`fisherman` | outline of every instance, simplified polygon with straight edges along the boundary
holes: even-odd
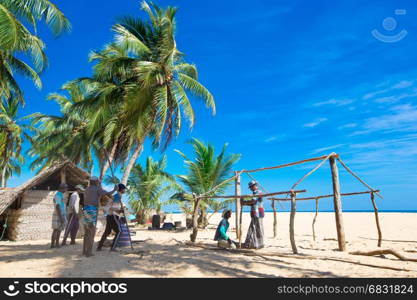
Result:
[[[247,201],[241,199],[242,206],[246,205],[251,207],[251,222],[248,231],[244,246],[246,248],[250,248],[259,249],[264,247],[264,236],[263,223],[264,213],[263,200],[261,196],[256,197],[260,192],[256,181],[253,180],[248,183],[249,188],[252,192],[255,197]]]
[[[88,257],[93,256],[92,251],[96,229],[99,201],[103,196],[109,196],[113,194],[117,189],[117,185],[115,185],[114,189],[109,192],[102,189],[100,181],[97,177],[94,176],[90,178],[90,182],[89,186],[85,189],[84,196],[84,208],[83,212],[84,220],[84,231],[83,250],[82,254]]]
[[[110,251],[114,251],[118,241],[121,231],[121,222],[126,222],[123,217],[122,212],[123,214],[123,208],[122,197],[126,190],[126,186],[123,184],[117,184],[118,192],[113,196],[113,200],[110,202],[106,208],[106,227],[104,232],[98,244],[97,251],[101,251],[104,243],[112,231],[112,229],[115,233]]]
[[[229,238],[227,234],[227,231],[229,227],[229,223],[228,219],[230,218],[232,213],[230,209],[227,209],[223,211],[222,215],[222,219],[217,227],[215,235],[214,240],[218,242],[218,247],[221,248],[236,248],[236,243]]]
[[[62,246],[66,245],[68,235],[70,235],[71,240],[70,244],[72,245],[75,244],[75,240],[79,229],[79,216],[80,198],[80,194],[84,192],[84,186],[82,185],[75,186],[75,191],[71,194],[68,205],[67,209],[68,215],[68,224],[64,233],[63,241],[62,242]]]
[[[67,190],[68,186],[63,182],[59,187],[58,192],[54,196],[53,200],[55,205],[52,220],[52,228],[53,230],[51,238],[51,248],[60,248],[59,242],[60,238],[61,231],[65,229],[67,221],[66,210],[64,198],[65,196],[64,194]]]

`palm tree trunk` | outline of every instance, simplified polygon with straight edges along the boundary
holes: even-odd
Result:
[[[91,164],[90,172],[90,176],[94,176],[93,172],[94,174],[94,163]]]
[[[0,187],[1,187],[5,188],[6,186],[7,181],[6,180],[6,171],[7,167],[5,166],[4,166],[2,171],[1,178],[1,183]]]
[[[108,158],[107,157],[107,153],[105,153],[106,158],[105,161],[103,168],[101,169],[100,176],[100,180],[102,180],[106,173],[106,172],[110,166],[110,163],[113,163],[114,157],[116,151],[117,145],[117,143],[115,143],[112,147],[111,151]],[[105,149],[104,151],[106,151]]]
[[[198,219],[198,226],[203,229],[205,229],[206,228],[208,224],[206,208],[201,208],[200,213],[200,215]]]
[[[122,179],[121,183],[125,184],[126,185],[131,171],[136,161],[143,149],[143,143],[139,143],[134,152],[130,158],[128,163],[125,169]]]

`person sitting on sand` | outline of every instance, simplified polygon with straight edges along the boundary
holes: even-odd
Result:
[[[110,251],[115,251],[115,247],[117,246],[117,242],[121,232],[120,222],[124,222],[127,220],[122,220],[121,215],[122,211],[122,196],[126,191],[126,186],[123,184],[117,184],[118,192],[114,195],[113,199],[110,203],[106,208],[106,225],[105,230],[98,244],[97,251],[101,251],[104,243],[112,231],[112,229],[115,233],[112,244]]]
[[[230,218],[232,213],[230,209],[228,209],[224,211],[222,215],[222,219],[217,227],[215,235],[214,240],[218,242],[218,247],[221,248],[235,248],[235,242],[234,242],[228,237],[227,232],[229,225],[228,219]]]
[[[100,181],[97,177],[94,176],[90,178],[90,184],[86,189],[84,193],[84,208],[83,212],[84,220],[84,231],[83,250],[82,255],[85,255],[87,257],[93,256],[92,251],[96,229],[99,201],[103,196],[109,196],[114,193],[117,189],[117,185],[115,185],[114,189],[109,192],[102,189]]]
[[[60,248],[59,243],[61,231],[65,229],[67,221],[65,203],[64,198],[64,194],[67,190],[68,186],[64,183],[60,184],[58,192],[55,195],[53,200],[55,205],[52,220],[52,228],[53,230],[51,238],[51,248]]]
[[[246,205],[251,207],[251,222],[248,231],[244,246],[246,248],[260,249],[264,247],[264,239],[263,220],[264,214],[263,201],[262,197],[255,197],[251,200],[247,201],[241,199],[241,204],[242,206]],[[256,181],[251,180],[248,185],[252,192],[255,196],[259,194],[258,185]]]
[[[66,245],[66,241],[69,234],[71,239],[70,245],[71,243],[71,245],[75,244],[75,240],[79,229],[79,214],[80,198],[79,194],[83,192],[85,188],[81,185],[77,185],[76,187],[75,185],[75,190],[71,195],[69,201],[67,211],[68,209],[68,224],[64,233],[63,241],[62,242],[62,246]]]

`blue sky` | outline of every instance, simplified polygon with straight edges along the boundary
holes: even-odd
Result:
[[[417,5],[415,1],[293,1],[174,1],[160,0],[157,4],[179,6],[177,38],[178,48],[185,53],[187,61],[197,64],[201,81],[215,95],[218,113],[213,117],[196,98],[194,103],[197,114],[197,121],[192,133],[185,127],[180,136],[167,150],[169,171],[176,175],[184,172],[182,161],[175,149],[191,154],[187,140],[192,136],[213,143],[219,150],[224,143],[229,143],[228,152],[243,154],[236,169],[249,169],[279,164],[335,152],[370,185],[381,190],[385,199],[377,202],[381,209],[415,210],[417,198],[417,80],[416,21]],[[100,1],[96,0],[54,1],[72,21],[73,31],[56,39],[42,26],[40,33],[46,43],[50,66],[42,76],[44,88],[39,92],[29,81],[21,80],[27,103],[21,114],[39,111],[46,113],[58,113],[57,104],[44,100],[48,94],[57,91],[65,81],[91,74],[91,64],[86,60],[90,51],[101,48],[112,39],[111,26],[119,16],[128,14],[144,17],[137,0]],[[270,191],[286,190],[315,164],[253,174]],[[327,163],[324,168],[305,181],[300,187],[308,189],[310,195],[331,193],[331,178]],[[343,208],[350,210],[372,208],[369,198],[361,197],[343,198]],[[366,189],[341,169],[342,192],[361,191]],[[15,186],[27,180],[33,173],[25,169],[21,177],[10,179],[9,186]],[[373,29],[388,37],[402,36],[399,41],[389,43],[374,37]],[[159,158],[160,152],[152,153],[147,144],[140,163],[149,155]],[[332,209],[332,203],[331,199],[322,201],[321,209]],[[313,209],[313,203],[299,204],[301,210]],[[244,184],[250,179],[243,176]]]

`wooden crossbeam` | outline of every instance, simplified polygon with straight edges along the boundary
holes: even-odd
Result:
[[[214,199],[229,199],[244,198],[263,197],[268,197],[276,195],[290,194],[293,193],[295,194],[307,192],[307,190],[294,190],[292,191],[286,191],[270,193],[261,194],[253,195],[254,194],[248,195],[236,195],[216,196],[197,196],[197,198],[202,199],[209,199],[207,198]]]
[[[365,194],[376,193],[380,191],[378,190],[374,190],[372,191],[355,192],[351,193],[342,193],[341,196],[345,196],[358,195]],[[312,200],[326,198],[332,198],[333,196],[333,194],[329,195],[323,195],[314,197],[298,198],[295,200]],[[270,197],[272,198],[268,198],[268,200],[283,201],[291,201],[291,199],[285,198],[278,198]]]

